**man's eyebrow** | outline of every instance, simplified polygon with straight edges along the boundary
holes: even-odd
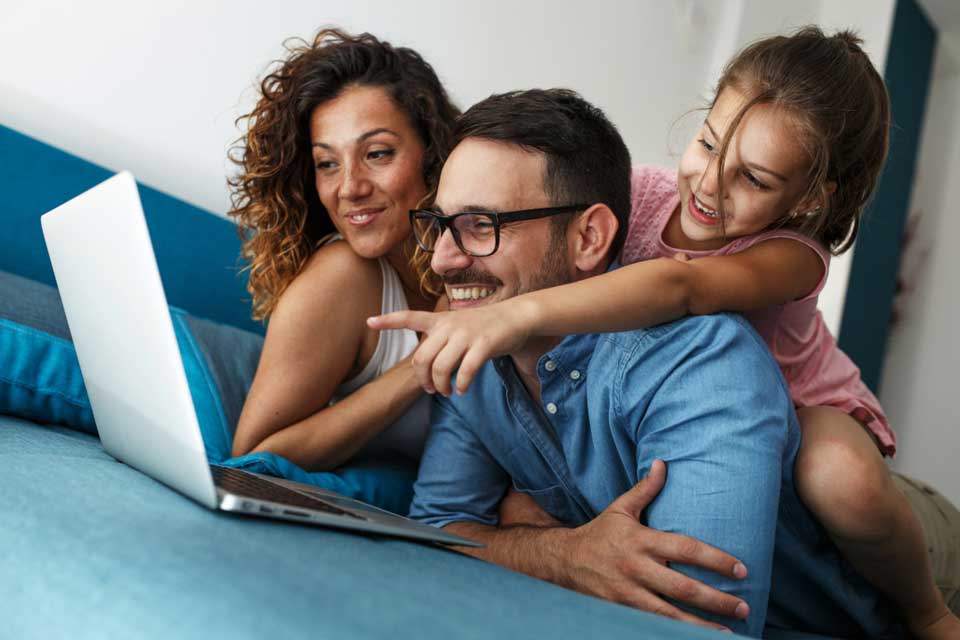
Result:
[[[386,133],[399,138],[400,136],[398,132],[385,127],[381,127],[365,132],[356,139],[357,144],[363,142],[369,138],[382,133]],[[314,141],[310,146],[329,150],[333,148],[331,146],[319,141]]]
[[[436,213],[447,215],[454,215],[460,213],[499,213],[503,210],[483,205],[470,204],[458,207],[451,213],[446,213],[439,204],[433,203],[435,204],[430,208]]]
[[[459,212],[484,213],[498,213],[502,211],[501,209],[489,207],[489,206],[473,204],[469,204],[459,208]]]
[[[768,174],[778,179],[783,182],[787,182],[788,178],[776,172],[766,168],[761,165],[755,163],[744,161],[744,165],[753,170]],[[721,139],[707,119],[704,120],[705,125],[710,131],[713,136],[719,143]]]

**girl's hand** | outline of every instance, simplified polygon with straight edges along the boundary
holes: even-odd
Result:
[[[407,328],[426,335],[413,355],[412,363],[418,383],[429,393],[439,392],[447,397],[452,394],[451,379],[456,370],[456,391],[461,394],[466,391],[479,370],[487,360],[513,352],[525,345],[530,336],[532,328],[531,315],[526,312],[524,306],[512,300],[451,312],[436,312],[404,311],[368,318],[367,323],[373,329],[382,330]]]

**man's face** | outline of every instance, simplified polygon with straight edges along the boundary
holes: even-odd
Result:
[[[443,279],[451,310],[487,304],[531,291],[572,281],[572,269],[565,236],[551,231],[552,220],[545,218],[505,224],[500,228],[500,248],[492,255],[479,258],[464,253],[457,246],[451,233],[445,232],[435,244],[431,267]],[[455,148],[444,165],[438,187],[435,208],[446,215],[469,211],[504,212],[553,206],[543,188],[545,159],[542,153],[527,151],[516,145],[469,137]]]

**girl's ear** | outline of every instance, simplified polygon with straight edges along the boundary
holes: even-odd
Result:
[[[811,198],[800,203],[789,216],[795,218],[814,215],[820,211],[825,203],[819,198]],[[833,181],[825,183],[825,189],[827,196],[833,195],[837,188],[837,183]]]
[[[610,249],[619,228],[619,223],[616,216],[606,204],[595,204],[578,216],[570,231],[572,237],[568,237],[568,245],[572,250],[574,263],[577,269],[582,272],[590,272],[600,267],[605,268],[608,263],[617,257],[609,255]]]

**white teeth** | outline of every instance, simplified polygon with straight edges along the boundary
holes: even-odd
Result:
[[[351,221],[359,223],[365,221],[370,218],[370,214],[362,214],[358,215],[351,215],[350,217]]]
[[[718,217],[718,212],[710,209],[706,207],[694,196],[694,203],[696,207],[700,212],[709,217],[714,218]]]
[[[491,289],[476,287],[459,287],[457,288],[451,288],[450,291],[451,298],[455,300],[474,300],[486,298],[488,296],[492,293]]]

